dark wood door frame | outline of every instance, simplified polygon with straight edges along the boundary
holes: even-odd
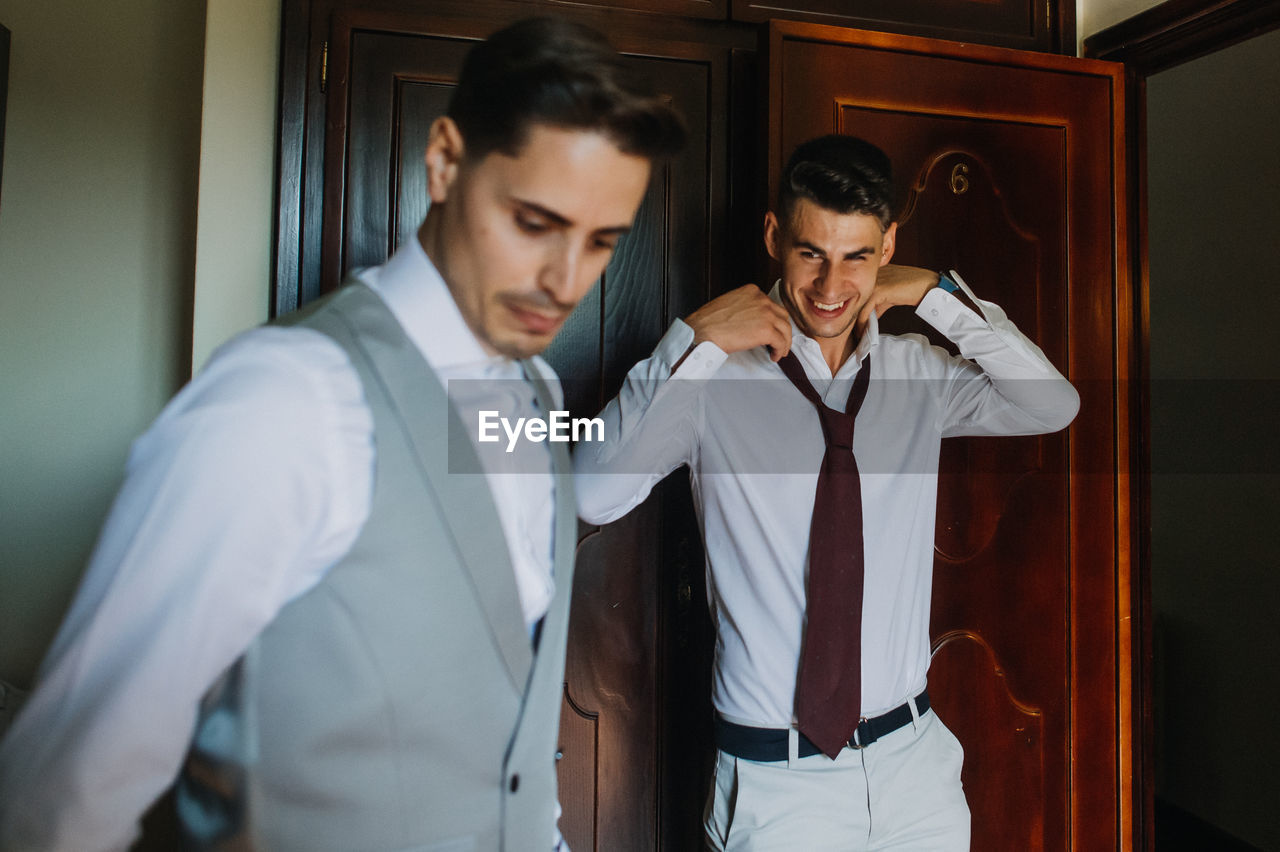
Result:
[[[1138,687],[1135,703],[1135,727],[1139,732],[1135,759],[1138,849],[1155,849],[1154,814],[1153,618],[1151,593],[1150,504],[1149,285],[1146,144],[1146,85],[1147,77],[1280,27],[1280,5],[1271,0],[1169,0],[1085,39],[1085,56],[1125,63],[1128,89],[1126,127],[1129,153],[1131,279],[1136,290],[1132,297],[1137,311],[1132,350],[1137,361],[1131,373],[1139,378],[1131,393],[1134,422],[1133,535],[1137,557],[1133,578],[1139,621],[1135,633],[1141,648],[1133,660]]]
[[[1124,63],[1137,79],[1142,80],[1151,75],[1263,33],[1280,26],[1280,7],[1271,0],[1169,0],[1085,39],[1085,56]]]
[[[4,140],[5,118],[7,99],[10,46],[11,38],[9,30],[3,26],[0,26],[0,174],[2,174]]]

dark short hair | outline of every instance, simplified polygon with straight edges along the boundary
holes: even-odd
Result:
[[[894,218],[894,199],[891,164],[887,155],[875,145],[854,136],[831,134],[803,142],[794,151],[784,167],[779,185],[778,216],[785,222],[789,222],[796,200],[806,198],[820,206],[838,213],[861,213],[875,216],[886,229]]]
[[[656,160],[674,155],[683,145],[686,131],[678,113],[653,91],[634,65],[626,62],[600,33],[586,26],[557,18],[526,18],[495,33],[469,50],[447,111],[461,131],[468,155],[482,157],[497,150],[515,156],[525,141],[531,125],[540,124],[569,129],[595,130],[604,134],[623,152]]]

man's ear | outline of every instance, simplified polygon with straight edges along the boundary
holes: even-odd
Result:
[[[427,189],[432,204],[444,202],[447,198],[449,191],[456,179],[465,148],[461,132],[454,121],[446,116],[441,116],[432,123],[424,158],[427,170]]]
[[[764,221],[764,239],[767,251],[774,260],[781,262],[781,240],[782,236],[780,223],[774,211],[770,210],[766,213]]]
[[[879,265],[882,267],[890,263],[896,247],[896,232],[897,222],[892,222],[884,233],[882,256]]]

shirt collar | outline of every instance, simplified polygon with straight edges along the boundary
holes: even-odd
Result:
[[[383,299],[413,344],[436,371],[448,373],[497,370],[506,371],[516,364],[510,358],[487,353],[466,323],[445,281],[426,253],[415,235],[403,243],[385,264],[358,273],[358,277]]]
[[[844,373],[850,370],[856,372],[856,368],[850,366],[860,364],[879,343],[878,317],[872,312],[852,356],[841,368],[839,372]],[[798,327],[788,311],[788,319],[791,326],[793,347],[802,349],[825,365],[825,360],[822,356],[819,344]],[[781,279],[777,279],[768,296],[777,304],[782,305],[781,291],[782,287]]]

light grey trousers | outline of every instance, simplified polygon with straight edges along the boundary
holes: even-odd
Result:
[[[861,750],[845,748],[834,761],[821,754],[787,761],[755,762],[719,752],[704,822],[708,848],[720,852],[860,852],[874,850],[898,850],[914,852],[961,852],[969,849],[970,815],[961,784],[962,746],[931,709],[913,722]]]

